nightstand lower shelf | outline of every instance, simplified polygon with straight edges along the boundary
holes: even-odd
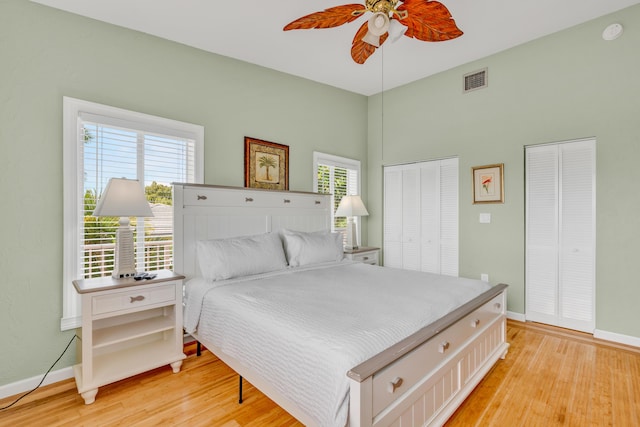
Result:
[[[166,365],[170,365],[174,373],[179,372],[183,359],[187,357],[182,353],[175,354],[173,342],[169,340],[160,340],[142,344],[117,351],[94,356],[93,361],[93,379],[86,384],[82,373],[83,363],[75,365],[74,370],[78,391],[85,399],[86,404],[92,404],[99,387],[108,384],[127,378],[145,371],[157,368]],[[84,394],[94,390],[93,400],[88,401]]]

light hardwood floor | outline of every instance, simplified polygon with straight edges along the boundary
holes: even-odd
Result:
[[[506,359],[498,363],[448,422],[446,426],[640,426],[640,349],[614,345],[593,339],[590,335],[534,324],[508,321],[508,337],[511,347]],[[200,358],[190,354],[179,374],[173,374],[168,366],[101,388],[93,405],[84,405],[72,379],[41,388],[11,408],[0,412],[0,426],[166,426],[178,425],[199,426],[300,426],[293,418],[245,381],[244,404],[237,404],[238,376],[206,350]],[[0,408],[11,403],[14,398],[0,399]],[[186,349],[187,353],[194,351],[191,346]]]

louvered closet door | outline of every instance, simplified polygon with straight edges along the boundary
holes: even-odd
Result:
[[[595,145],[593,141],[560,145],[560,192],[561,198],[559,254],[559,281],[561,285],[559,289],[560,313],[565,327],[592,332],[595,328],[595,162]]]
[[[420,196],[422,233],[421,238],[421,271],[432,272],[436,273],[440,271],[440,199],[439,195],[440,181],[440,172],[438,162],[426,162],[420,165],[421,183],[421,192]]]
[[[385,167],[384,202],[384,240],[383,245],[384,265],[388,266],[457,276],[458,272],[458,159],[448,159],[444,160]]]
[[[403,268],[402,235],[402,201],[403,197],[402,190],[402,169],[395,167],[386,167],[384,171],[384,206],[383,253],[384,265],[397,268]]]
[[[526,276],[526,319],[589,332],[593,332],[595,323],[595,140],[531,147],[526,149],[526,207],[527,211]]]
[[[459,272],[458,261],[459,260],[458,227],[459,220],[458,215],[458,203],[459,199],[458,194],[458,157],[440,161],[440,184],[439,189],[440,221],[440,274],[452,276],[458,276]]]
[[[421,200],[420,195],[420,168],[416,165],[409,165],[402,173],[402,243],[403,263],[403,268],[411,270],[420,270],[420,257],[421,259],[420,246],[421,225],[420,218],[420,204]]]

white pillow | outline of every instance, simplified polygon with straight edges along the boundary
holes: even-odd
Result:
[[[267,233],[263,234],[222,239],[205,240],[197,242],[197,255],[200,268],[203,278],[210,280],[220,280],[249,275],[264,273],[277,270],[285,269],[287,264],[281,240],[277,234]]]
[[[288,264],[292,267],[324,262],[335,261],[340,261],[344,258],[343,249],[343,242],[341,233],[332,233],[327,231],[309,232],[303,232],[288,230],[284,229],[282,233]]]

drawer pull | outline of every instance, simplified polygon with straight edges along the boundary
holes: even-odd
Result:
[[[450,348],[450,343],[448,342],[444,342],[439,345],[439,350],[438,348],[439,353],[445,354],[443,353]]]
[[[321,201],[316,200],[315,203],[316,205],[320,205],[321,203]]]
[[[476,319],[471,322],[471,327],[475,328],[480,324],[480,320],[478,319]]]
[[[245,202],[253,202],[254,200],[253,198],[247,197],[245,198]]]
[[[137,301],[142,301],[146,298],[142,295],[138,295],[140,296],[130,297],[130,303],[133,303]]]
[[[497,310],[500,310],[502,306],[501,307],[501,303],[495,303],[494,306]]]
[[[389,393],[394,393],[396,389],[400,387],[402,385],[403,381],[403,379],[399,377],[396,377],[394,380],[389,383],[388,390]]]
[[[364,257],[363,258],[364,262],[365,261],[369,259],[369,258],[370,257],[366,256]]]
[[[290,203],[290,199],[284,199],[284,202],[285,204]]]
[[[197,195],[197,200],[207,200],[207,196],[203,195]]]

